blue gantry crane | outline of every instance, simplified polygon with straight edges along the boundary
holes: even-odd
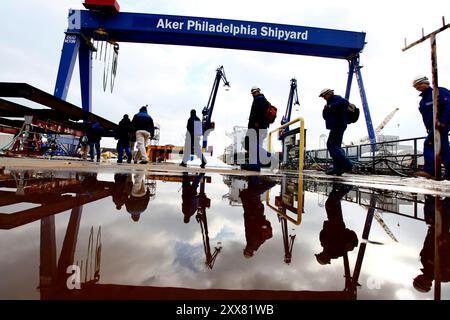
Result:
[[[365,33],[312,27],[260,22],[185,16],[120,12],[120,8],[116,0],[85,0],[84,6],[89,10],[69,10],[68,25],[63,45],[54,93],[57,98],[66,99],[76,59],[78,54],[82,108],[86,111],[92,111],[92,52],[98,52],[99,44],[107,43],[117,49],[119,42],[183,45],[293,54],[347,60],[349,68],[345,98],[349,98],[353,75],[356,75],[365,116],[370,143],[375,143],[375,135],[361,74],[360,56],[365,44]],[[204,117],[206,129],[211,129],[211,116]],[[113,59],[111,74],[115,74],[117,59]]]

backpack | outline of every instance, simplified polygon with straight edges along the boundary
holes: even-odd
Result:
[[[273,123],[275,120],[277,116],[277,108],[274,106],[269,102],[268,101],[268,105],[265,117],[269,124]]]
[[[360,111],[354,104],[350,103],[349,104],[347,108],[347,124],[355,123],[359,119]]]

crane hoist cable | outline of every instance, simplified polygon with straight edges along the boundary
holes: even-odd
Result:
[[[109,73],[109,66],[111,55],[111,50],[109,50],[109,56],[108,54],[108,50],[109,44],[108,42],[106,43],[104,60],[103,77],[103,90],[106,91],[108,75]]]
[[[104,59],[103,78],[103,89],[105,92],[109,81],[110,87],[110,91],[112,94],[114,86],[117,70],[118,61],[119,45],[118,43],[109,40],[106,44]]]
[[[113,59],[111,67],[111,77],[110,88],[112,94],[114,86],[117,72],[118,59],[119,49],[119,45],[118,43],[114,43],[113,48],[114,52],[113,55]]]

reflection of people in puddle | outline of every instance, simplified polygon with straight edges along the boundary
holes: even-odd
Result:
[[[341,200],[351,189],[351,187],[347,185],[334,184],[332,189],[325,204],[328,220],[324,221],[322,229],[319,236],[323,251],[315,255],[317,260],[321,265],[330,264],[332,259],[336,259],[345,255],[348,251],[352,251],[358,244],[358,239],[355,232],[346,228],[343,218],[341,204]]]
[[[182,211],[184,215],[184,223],[189,223],[190,219],[195,213],[199,207],[200,197],[197,191],[197,189],[200,183],[202,178],[204,177],[204,173],[193,175],[195,176],[190,176],[186,173],[183,173],[182,188]]]
[[[115,183],[112,192],[112,199],[116,206],[116,210],[120,210],[127,200],[131,192],[132,187],[133,183],[132,181],[131,174],[125,173],[115,173],[114,178]]]
[[[150,199],[150,189],[146,188],[144,178],[145,178],[145,174],[144,170],[134,174],[134,182],[131,190],[131,194],[126,201],[125,204],[127,210],[131,215],[132,220],[136,222],[139,221],[141,213],[146,210]]]
[[[243,253],[246,258],[250,258],[266,240],[272,238],[272,229],[270,221],[267,220],[264,214],[264,206],[261,199],[262,194],[273,187],[277,183],[269,181],[257,176],[251,176],[248,181],[248,187],[240,192],[239,197],[240,195],[244,210],[244,220],[246,241],[247,243]]]
[[[420,260],[423,266],[421,274],[414,278],[413,285],[416,290],[420,292],[426,292],[430,291],[434,278],[435,240],[435,197],[427,195],[425,197],[424,212],[425,220],[428,225],[428,229],[420,255]],[[439,247],[439,255],[440,265],[441,281],[446,282],[450,281],[450,202],[450,198],[445,198],[442,202],[442,230],[441,239]]]

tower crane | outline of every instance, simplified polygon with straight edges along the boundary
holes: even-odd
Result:
[[[386,125],[393,117],[399,109],[400,108],[395,108],[394,110],[390,112],[375,130],[375,135],[378,135]],[[370,139],[369,136],[365,136],[358,141],[358,144],[361,144],[370,143]],[[351,145],[355,144],[352,141]]]
[[[207,146],[207,141],[210,130],[214,130],[215,123],[211,121],[213,111],[220,82],[223,81],[227,91],[231,85],[230,84],[225,76],[225,72],[223,66],[218,67],[216,70],[216,74],[215,78],[209,98],[207,106],[203,108],[202,112],[203,118],[202,116],[203,138],[203,144],[202,146],[205,150]]]
[[[374,215],[374,217],[376,220],[380,225],[386,233],[393,241],[398,242],[398,241],[393,233],[386,224],[382,218],[379,212],[380,211],[376,211]]]

